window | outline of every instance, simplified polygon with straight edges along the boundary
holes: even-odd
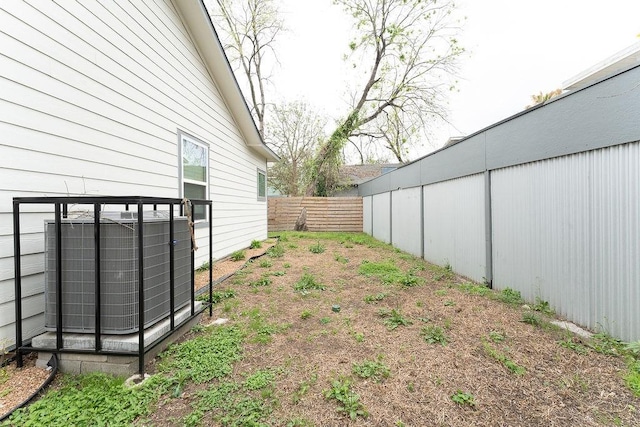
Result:
[[[263,201],[266,200],[266,172],[263,171],[259,169],[257,171],[257,197],[259,201]]]
[[[181,182],[182,180],[181,196],[190,199],[209,199],[209,147],[204,143],[184,134],[180,134]],[[206,220],[206,205],[194,206],[193,220]]]

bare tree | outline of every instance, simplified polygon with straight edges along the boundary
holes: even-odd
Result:
[[[264,139],[265,117],[267,108],[266,85],[269,79],[268,64],[272,65],[276,63],[277,56],[273,46],[278,34],[285,28],[279,15],[275,0],[215,0],[212,6],[211,13],[214,19],[221,24],[224,34],[225,50],[231,61],[237,68],[241,68],[250,92],[247,97],[252,112],[257,122],[260,134]]]
[[[352,97],[352,106],[346,117],[340,121],[328,140],[323,144],[314,160],[311,182],[307,189],[308,195],[326,193],[326,187],[323,183],[323,175],[332,173],[341,162],[340,152],[350,138],[359,135],[374,135],[382,126],[375,121],[388,119],[381,114],[395,110],[401,116],[410,116],[423,127],[434,118],[445,117],[445,93],[452,88],[452,78],[455,73],[457,60],[464,51],[455,38],[461,28],[452,16],[455,9],[453,2],[430,0],[334,0],[335,4],[339,5],[354,18],[356,38],[349,44],[354,70],[362,70],[363,81]]]
[[[562,94],[562,89],[556,89],[552,91],[544,94],[541,91],[537,94],[531,95],[531,97],[533,104],[529,105],[528,105],[524,108],[530,108],[536,105],[544,103],[549,100],[553,98]]]
[[[270,143],[281,159],[269,169],[269,181],[271,186],[286,195],[298,196],[304,193],[309,175],[309,167],[317,146],[326,137],[324,130],[327,120],[317,112],[313,111],[306,102],[297,101],[273,107],[273,115],[267,126],[268,133],[270,137]]]

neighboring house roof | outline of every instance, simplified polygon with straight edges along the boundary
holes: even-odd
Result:
[[[248,146],[264,155],[268,161],[278,161],[279,157],[265,144],[259,133],[225,53],[206,8],[202,0],[179,0],[174,2],[182,16],[191,33],[192,38],[199,49],[204,60],[213,77],[220,92],[236,121]]]
[[[357,185],[396,169],[404,164],[401,163],[386,163],[382,164],[347,165],[343,165],[340,169],[339,173],[340,179],[340,183],[343,185]]]
[[[640,64],[640,42],[638,42],[620,51],[569,79],[563,83],[563,90],[575,90],[583,88],[602,80],[624,70]]]

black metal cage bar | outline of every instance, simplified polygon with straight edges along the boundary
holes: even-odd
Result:
[[[20,217],[22,213],[20,207],[25,204],[54,205],[56,242],[55,251],[56,275],[56,344],[55,353],[81,353],[137,356],[139,372],[144,374],[144,355],[174,333],[177,329],[192,319],[208,306],[212,316],[212,268],[209,274],[209,303],[196,313],[194,283],[195,268],[194,241],[191,241],[191,269],[190,316],[179,324],[175,323],[175,248],[174,210],[177,205],[181,216],[185,211],[183,203],[191,203],[190,209],[186,212],[193,212],[193,205],[203,205],[208,207],[209,248],[209,265],[212,267],[212,232],[212,202],[208,200],[192,200],[186,201],[182,199],[135,196],[77,196],[75,197],[17,197],[13,199],[14,257],[15,280],[16,346],[17,363],[20,368],[23,364],[23,354],[33,351],[44,351],[51,352],[52,348],[39,348],[25,343],[22,316],[22,279]],[[124,206],[127,212],[131,204],[137,206],[138,294],[138,348],[136,352],[104,350],[102,345],[101,298],[102,287],[100,266],[101,262],[101,243],[100,220],[103,205]],[[62,218],[68,218],[68,205],[93,205],[94,216],[93,233],[95,256],[95,301],[95,344],[93,349],[70,349],[64,347],[63,332],[64,322],[62,288],[63,271]],[[170,330],[145,347],[144,336],[144,250],[143,246],[144,234],[144,207],[152,204],[153,211],[157,210],[158,205],[169,207],[169,238],[170,286]]]

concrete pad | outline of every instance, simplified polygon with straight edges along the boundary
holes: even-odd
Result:
[[[577,335],[584,338],[589,339],[594,335],[590,332],[570,322],[554,320],[551,323],[564,329],[568,330]]]

